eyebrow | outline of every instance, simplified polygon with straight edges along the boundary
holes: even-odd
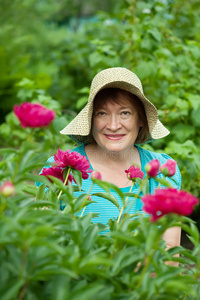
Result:
[[[132,109],[134,108],[130,105],[131,106],[120,106],[120,109]],[[97,110],[102,109],[106,109],[106,107],[104,106],[100,106],[102,107],[97,108]]]

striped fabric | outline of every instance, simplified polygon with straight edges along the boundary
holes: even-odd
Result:
[[[101,223],[107,225],[109,219],[118,218],[119,212],[118,208],[108,200],[100,197],[95,196],[91,196],[92,200],[97,202],[96,203],[92,203],[86,207],[84,215],[90,212],[99,214],[97,218],[93,218],[93,223]],[[137,147],[140,155],[142,166],[142,170],[146,177],[145,166],[146,164],[153,159],[158,159],[160,162],[160,164],[164,164],[167,159],[172,159],[171,157],[165,154],[156,153],[151,151],[146,150],[138,146]],[[129,207],[127,208],[129,213],[142,212],[142,203],[140,199],[134,199],[129,196],[128,202],[129,200]],[[180,172],[178,166],[177,169],[176,174],[172,177],[177,184],[173,183],[175,182],[169,178],[168,179],[172,185],[176,188],[180,189],[181,185],[181,177]],[[92,185],[92,181],[89,175],[89,179],[83,180],[82,185],[82,189],[87,193]],[[158,184],[152,177],[149,181],[149,191],[151,195],[158,186]],[[72,150],[77,152],[85,156],[88,160],[88,158],[85,152],[85,146],[84,144]],[[95,184],[93,187],[90,195],[94,193],[105,192],[103,189]],[[115,191],[111,191],[113,196],[115,196],[119,204],[122,208],[122,202],[120,197]],[[119,188],[123,192],[129,192],[130,188],[129,186],[124,188]],[[53,156],[46,161],[51,164],[54,160]],[[138,188],[134,188],[131,192],[138,193]],[[75,192],[75,196],[79,196],[82,192]],[[160,172],[158,175],[159,178],[163,178],[163,176]],[[37,186],[41,185],[41,183],[37,182],[36,183]],[[65,208],[61,204],[61,209]],[[92,170],[92,166],[90,165],[90,166]]]

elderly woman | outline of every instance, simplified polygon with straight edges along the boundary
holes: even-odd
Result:
[[[140,145],[155,139],[163,138],[170,133],[158,119],[157,109],[145,96],[143,92],[142,85],[138,77],[128,69],[117,67],[103,70],[95,76],[92,82],[88,102],[81,112],[60,133],[67,135],[77,143],[82,144],[71,151],[77,152],[84,156],[89,160],[91,169],[101,172],[102,180],[115,184],[124,192],[130,191],[130,183],[125,172],[131,165],[135,164],[146,174],[145,169],[145,165],[153,159],[158,159],[160,164],[164,164],[168,158],[172,159],[168,155],[153,152],[143,149]],[[99,214],[99,218],[94,219],[94,222],[99,222],[107,224],[108,220],[119,215],[118,209],[110,202],[102,198],[95,196],[94,200],[98,203],[93,203],[86,207],[85,213],[91,212]],[[166,240],[168,247],[175,246],[180,244],[180,228],[171,228],[166,231],[163,238]],[[129,212],[141,211],[142,205],[140,199],[137,199]],[[180,173],[178,167],[173,178],[177,184],[175,187],[180,189],[181,179]],[[149,190],[152,194],[159,185],[152,177],[149,181]],[[93,183],[90,177],[83,181],[83,190],[88,191]],[[95,184],[91,192],[106,192]],[[134,187],[133,193],[137,193],[138,188]],[[122,206],[121,199],[118,199],[120,205]],[[160,173],[157,177],[164,177]],[[48,161],[53,163],[53,158]],[[114,191],[113,195],[118,197]],[[170,182],[174,185],[174,180]]]

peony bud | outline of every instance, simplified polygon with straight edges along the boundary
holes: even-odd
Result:
[[[124,171],[127,173],[127,178],[130,180],[135,181],[136,178],[140,178],[143,179],[144,175],[143,171],[142,171],[137,167],[133,165],[127,170]]]
[[[157,176],[159,171],[160,163],[157,159],[153,159],[155,160],[152,160],[148,163],[146,164],[145,169],[147,173],[150,177],[155,177]]]
[[[7,182],[3,182],[5,183],[1,186],[0,191],[3,196],[6,197],[12,196],[15,192],[15,186],[11,183],[13,182],[5,181]]]
[[[89,194],[87,200],[89,201],[93,200],[92,199],[90,195]]]
[[[97,171],[93,171],[91,174],[91,179],[95,179],[102,180],[102,178],[101,173]]]
[[[160,170],[163,175],[171,177],[172,176],[176,173],[176,161],[172,160],[173,159],[168,159],[167,162],[160,167]]]

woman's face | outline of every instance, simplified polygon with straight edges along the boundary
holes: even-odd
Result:
[[[98,108],[94,110],[93,117],[92,131],[93,137],[97,144],[101,149],[113,152],[121,152],[128,150],[132,150],[132,148],[138,135],[139,129],[143,125],[139,119],[138,114],[132,102],[122,97],[116,104],[112,99],[108,99],[104,104],[99,106]]]

